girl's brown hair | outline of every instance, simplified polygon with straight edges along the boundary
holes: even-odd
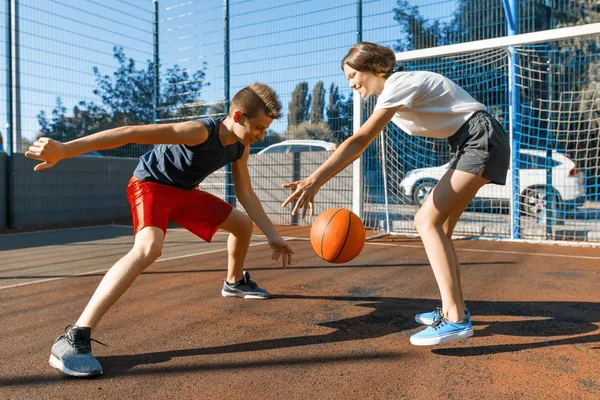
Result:
[[[341,63],[342,70],[345,64],[360,72],[369,72],[375,74],[379,74],[383,73],[388,78],[392,73],[404,70],[404,67],[400,66],[395,69],[396,63],[396,58],[394,52],[388,48],[374,43],[366,42],[359,42],[352,47]]]

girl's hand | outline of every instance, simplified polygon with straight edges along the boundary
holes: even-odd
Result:
[[[53,167],[56,164],[63,159],[67,157],[67,152],[65,144],[46,137],[40,137],[31,145],[25,155],[28,158],[42,161],[44,162],[38,164],[34,167],[34,171],[38,171]]]
[[[302,218],[305,218],[308,210],[310,209],[310,216],[314,216],[314,198],[320,188],[310,179],[309,178],[302,180],[282,185],[285,188],[296,190],[286,199],[281,207],[285,207],[295,199],[297,199],[296,203],[292,211],[292,215],[296,215],[298,210],[302,208]]]

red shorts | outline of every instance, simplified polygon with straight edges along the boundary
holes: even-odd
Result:
[[[151,226],[158,227],[166,233],[169,221],[173,221],[209,243],[220,226],[230,214],[233,208],[230,204],[211,194],[198,190],[185,190],[168,185],[145,181],[132,177],[129,182],[127,189],[127,195],[131,210],[135,234],[144,227]]]

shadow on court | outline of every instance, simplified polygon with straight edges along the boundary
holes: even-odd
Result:
[[[51,231],[45,231],[29,232],[13,234],[4,234],[0,235],[0,251],[13,250],[29,248],[37,248],[45,246],[53,246],[120,238],[121,237],[132,237],[133,233],[131,227],[123,226],[105,225],[107,226],[89,227],[61,230],[57,232]],[[101,243],[102,246],[106,246],[106,243]]]
[[[273,300],[289,299],[301,301],[322,300],[347,303],[351,301],[353,306],[365,307],[373,310],[369,313],[361,316],[320,323],[316,325],[335,329],[331,333],[313,336],[309,335],[248,342],[222,346],[175,350],[142,354],[99,357],[99,361],[104,365],[106,375],[121,375],[140,365],[165,363],[174,358],[261,351],[370,339],[397,333],[407,335],[414,329],[420,327],[414,320],[414,315],[424,309],[433,309],[439,305],[439,300],[374,297],[343,297],[276,295]],[[500,335],[537,338],[526,343],[485,346],[474,346],[471,340],[468,347],[454,348],[432,348],[432,352],[439,355],[458,357],[487,355],[569,344],[600,343],[600,332],[590,335],[580,336],[599,330],[595,323],[600,322],[600,303],[572,302],[504,302],[473,301],[468,303],[474,316],[474,325],[477,337]],[[478,323],[478,317],[513,317],[520,320]],[[206,366],[198,365],[197,370],[204,370]],[[540,336],[549,340],[539,340]],[[559,335],[561,339],[552,339]]]

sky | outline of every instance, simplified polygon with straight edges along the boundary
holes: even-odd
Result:
[[[21,120],[23,137],[34,139],[39,129],[37,115],[42,109],[49,115],[59,95],[69,111],[80,101],[101,101],[92,93],[96,86],[93,67],[98,67],[102,75],[112,75],[118,64],[112,57],[114,45],[123,47],[127,57],[134,59],[138,68],[142,68],[153,56],[152,0],[19,0],[21,80]],[[322,80],[327,90],[333,82],[348,96],[349,90],[339,63],[357,37],[357,0],[230,0],[230,57],[231,97],[239,89],[256,81],[267,83],[277,91],[286,110],[292,90],[300,81],[307,81],[311,90],[317,81]],[[206,66],[206,79],[211,85],[202,92],[202,99],[210,104],[224,99],[223,0],[159,0],[159,44],[162,70],[177,65],[192,72]],[[402,33],[393,18],[393,8],[397,6],[397,0],[363,0],[363,39],[392,47]],[[449,21],[456,7],[456,2],[435,0],[412,0],[424,17]],[[0,85],[6,88],[6,2],[0,2],[0,37],[3,43],[0,47]],[[6,90],[0,92],[0,132],[5,136],[6,108]],[[278,132],[285,132],[287,122],[285,116],[271,126]]]

